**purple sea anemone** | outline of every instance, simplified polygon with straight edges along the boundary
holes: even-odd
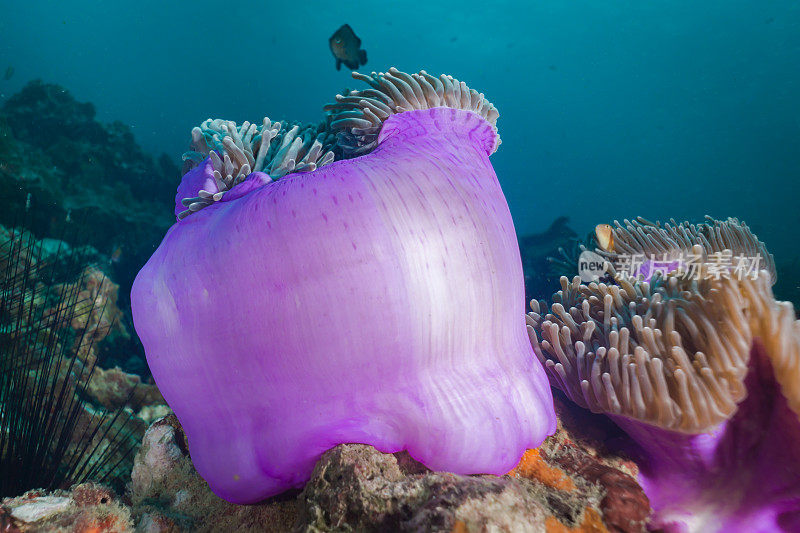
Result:
[[[770,288],[775,275],[765,270],[750,276],[738,276],[732,271],[714,275],[704,261],[695,272],[676,271],[665,276],[656,274],[650,283],[616,275],[615,284],[569,282],[565,277],[550,309],[535,301],[528,319],[532,344],[552,383],[579,405],[610,417],[634,439],[628,450],[640,464],[640,480],[655,510],[650,526],[667,531],[736,532],[800,531],[800,327],[791,304],[775,301]],[[730,221],[705,225],[675,241],[679,248],[693,245],[701,234],[727,235],[724,240],[711,238],[705,244],[710,248],[738,248],[751,253],[761,249],[768,267],[773,259],[746,227]],[[640,242],[663,248],[664,233],[652,229],[638,233]],[[691,251],[707,260],[706,247],[696,243]]]
[[[388,453],[403,449],[431,468],[459,473],[503,473],[514,467],[526,448],[535,447],[556,428],[548,381],[533,353],[525,330],[523,277],[512,219],[489,158],[498,145],[495,108],[480,94],[448,76],[410,75],[395,70],[363,77],[373,88],[338,97],[324,126],[280,133],[268,120],[261,128],[211,120],[193,132],[193,151],[210,155],[183,177],[175,213],[180,218],[136,278],[132,292],[133,318],[156,382],[185,429],[194,465],[218,495],[233,502],[250,503],[305,483],[321,453],[342,442],[366,443]],[[331,162],[329,152],[358,157]],[[299,167],[308,172],[271,177]]]

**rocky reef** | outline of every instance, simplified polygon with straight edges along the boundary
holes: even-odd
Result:
[[[0,495],[9,496],[39,486],[56,488],[90,479],[102,479],[118,489],[123,488],[132,466],[133,457],[148,423],[166,412],[163,399],[155,386],[114,366],[106,367],[108,346],[118,345],[117,339],[131,337],[119,318],[124,316],[118,305],[118,287],[98,265],[96,251],[90,247],[77,250],[65,242],[54,239],[36,239],[28,230],[10,229],[0,226]]]
[[[29,204],[26,227],[41,237],[65,237],[76,243],[90,245],[112,259],[112,271],[126,298],[135,272],[150,254],[172,222],[170,208],[180,174],[177,165],[165,155],[154,157],[143,150],[135,141],[130,127],[119,122],[103,124],[96,120],[94,106],[90,103],[78,102],[64,87],[35,80],[7,99],[0,108],[0,188],[5,191],[0,216],[0,225],[16,225],[21,217],[20,208]]]
[[[404,452],[384,454],[367,445],[344,444],[327,451],[317,463],[310,481],[302,491],[293,491],[250,506],[233,505],[215,496],[193,467],[187,451],[186,437],[173,414],[151,424],[135,459],[130,483],[122,496],[95,485],[78,485],[71,490],[46,494],[38,491],[1,502],[0,524],[6,524],[6,531],[57,531],[61,528],[93,523],[103,531],[282,531],[315,532],[331,531],[554,532],[643,532],[649,512],[648,500],[636,482],[637,466],[626,458],[609,452],[601,442],[618,434],[614,426],[600,419],[592,421],[559,398],[555,399],[560,421],[558,431],[536,450],[529,450],[515,470],[504,476],[465,476],[430,471]],[[97,499],[96,494],[108,494],[102,502]],[[89,498],[93,505],[79,504]]]

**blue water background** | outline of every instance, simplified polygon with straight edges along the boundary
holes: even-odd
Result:
[[[370,60],[363,70],[403,69],[452,74],[488,96],[502,113],[498,124],[504,144],[492,158],[520,233],[542,231],[555,217],[566,214],[580,234],[601,222],[642,215],[652,219],[738,216],[749,222],[781,262],[798,256],[800,169],[800,3],[793,1],[618,1],[441,1],[305,2],[48,1],[6,2],[0,18],[0,72],[13,65],[14,77],[0,83],[0,98],[8,97],[34,77],[65,86],[79,100],[93,102],[102,121],[120,120],[133,126],[138,141],[155,154],[164,151],[178,159],[187,146],[191,128],[207,117],[257,121],[264,117],[317,121],[323,105],[345,86],[356,87],[345,67],[337,73],[326,40],[342,23],[349,23],[361,38]]]

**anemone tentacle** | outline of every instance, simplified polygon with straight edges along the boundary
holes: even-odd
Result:
[[[211,158],[214,170],[215,190],[200,189],[195,196],[183,198],[180,203],[186,208],[177,214],[179,220],[221,200],[227,191],[245,180],[251,172],[263,172],[274,180],[294,172],[310,172],[338,159],[347,159],[368,153],[377,146],[379,133],[385,120],[397,113],[443,107],[472,111],[490,123],[497,135],[496,121],[499,115],[496,109],[484,96],[451,76],[443,74],[437,78],[424,71],[410,75],[393,67],[386,73],[373,73],[369,75],[353,72],[353,78],[368,83],[371,88],[336,96],[336,103],[324,106],[327,118],[317,125],[272,121],[265,117],[261,126],[246,121],[239,125],[232,121],[209,118],[193,130],[190,148],[183,157],[189,171],[207,157]],[[500,138],[496,135],[492,153],[499,147]]]
[[[621,415],[676,431],[692,433],[707,430],[730,416],[745,393],[741,381],[746,373],[752,332],[736,280],[726,277],[699,281],[683,272],[665,276],[657,274],[650,283],[617,275],[618,285],[601,283],[581,284],[578,276],[571,282],[565,277],[561,278],[562,290],[557,293],[549,310],[536,301],[531,302],[532,312],[528,314],[529,335],[535,352],[555,384],[578,404],[595,412]],[[694,253],[702,253],[702,248],[695,246]]]
[[[252,172],[263,172],[274,180],[294,172],[310,172],[333,161],[333,136],[326,131],[324,125],[304,125],[297,123],[272,122],[265,116],[261,126],[246,121],[237,126],[236,122],[217,119],[208,119],[193,129],[190,150],[182,157],[192,166],[208,156],[212,160],[216,190],[199,189],[197,196],[184,198],[181,202],[186,209],[178,214],[179,219],[221,200],[226,192],[243,181]]]
[[[336,96],[336,103],[325,105],[326,119],[315,125],[276,121],[264,118],[261,126],[247,121],[238,126],[234,121],[210,118],[192,130],[190,149],[182,157],[187,164],[186,171],[191,170],[207,157],[212,159],[215,190],[201,189],[196,191],[196,195],[180,200],[184,209],[176,215],[179,220],[221,200],[226,192],[242,182],[253,172],[263,172],[274,180],[296,172],[310,172],[339,159],[347,159],[368,153],[377,146],[379,133],[385,121],[392,115],[406,111],[446,107],[474,112],[491,124],[495,134],[492,154],[500,143],[496,123],[500,113],[484,96],[451,76],[442,74],[437,79],[423,70],[415,74],[408,74],[393,67],[386,73],[373,73],[369,75],[353,72],[353,78],[367,83],[371,88]]]
[[[771,290],[775,271],[761,270],[755,277],[731,271],[715,271],[706,263],[712,253],[728,249],[767,258],[766,267],[772,269],[772,257],[746,226],[733,219],[698,225],[672,223],[663,227],[640,218],[624,227],[617,222],[607,259],[619,254],[689,249],[702,259],[697,270],[689,273],[681,267],[667,274],[657,272],[650,282],[611,270],[613,282],[583,284],[561,278],[562,288],[554,297],[553,305],[533,301],[527,318],[531,342],[553,385],[562,390],[577,404],[610,417],[631,437],[624,450],[640,464],[639,480],[654,509],[650,527],[693,532],[720,531],[735,532],[800,530],[800,455],[797,444],[800,433],[800,324],[790,303],[776,301]]]
[[[729,251],[732,257],[744,256],[751,258],[760,258],[759,270],[763,269],[769,272],[771,284],[775,283],[777,279],[774,257],[768,251],[765,244],[756,236],[744,222],[732,217],[725,220],[717,220],[707,215],[706,222],[694,224],[686,221],[679,223],[673,218],[668,223],[652,222],[642,217],[632,220],[624,219],[622,223],[615,219],[612,227],[614,250],[598,248],[594,251],[612,262],[618,259],[624,254],[642,254],[647,257],[654,255],[661,259],[664,254],[676,258],[681,254],[690,251],[694,245],[701,245],[708,255]]]
[[[393,67],[387,72],[373,72],[369,75],[354,72],[353,77],[369,84],[371,88],[359,91],[352,91],[347,95],[336,95],[336,103],[326,105],[324,109],[331,114],[331,130],[338,133],[338,143],[345,157],[352,157],[370,152],[377,144],[377,138],[384,121],[393,114],[411,110],[420,110],[442,107],[472,111],[490,123],[497,134],[496,123],[499,113],[492,103],[481,93],[469,88],[464,82],[443,74],[436,78],[423,70],[415,74],[407,74]],[[496,150],[500,143],[499,135],[492,152]]]

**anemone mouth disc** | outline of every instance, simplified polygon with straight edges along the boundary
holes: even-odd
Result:
[[[408,74],[393,67],[387,72],[373,72],[369,75],[353,72],[352,77],[370,85],[369,89],[336,95],[336,102],[325,106],[326,118],[318,124],[304,125],[300,123],[272,121],[265,116],[261,125],[245,121],[240,125],[233,121],[209,118],[193,130],[190,150],[183,155],[189,170],[209,156],[213,167],[214,180],[210,187],[198,190],[195,196],[181,198],[181,204],[185,209],[177,213],[178,221],[221,200],[229,190],[241,183],[253,172],[262,172],[275,181],[291,173],[311,172],[336,160],[353,158],[370,152],[377,146],[381,129],[385,121],[393,115],[407,111],[444,107],[473,111],[492,126],[496,138],[489,152],[495,152],[500,143],[496,123],[499,113],[483,94],[471,89],[463,82],[444,74],[434,78],[423,70],[415,74]]]

